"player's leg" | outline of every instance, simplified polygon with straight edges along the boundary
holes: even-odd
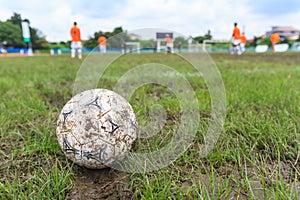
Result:
[[[272,43],[272,51],[275,52],[275,43]]]
[[[235,51],[236,51],[239,56],[241,53],[240,40],[239,39],[235,39]]]
[[[77,45],[78,49],[77,47],[78,57],[80,59],[82,59],[82,43],[81,42],[77,42]]]
[[[174,54],[172,53],[174,53],[174,48],[173,44],[170,44],[170,53]]]
[[[232,44],[231,53],[232,55],[235,54],[236,50],[236,45],[234,44]]]
[[[75,58],[76,50],[76,48],[75,50],[76,46],[75,42],[71,42],[71,58],[74,59]]]
[[[235,48],[236,44],[235,45],[235,40],[232,36],[231,43],[230,53],[232,56],[235,52]]]
[[[244,43],[240,45],[241,47],[241,53],[244,53],[245,51],[245,44]]]
[[[78,58],[81,59],[82,59],[82,48],[78,48],[77,50],[78,52]]]
[[[100,51],[101,55],[105,54],[106,52],[106,46],[104,45],[100,45]]]
[[[72,59],[76,57],[75,56],[76,51],[73,47],[71,50],[71,57]]]
[[[234,53],[234,47],[232,46],[229,51],[230,51],[230,54],[233,55]]]
[[[238,55],[241,55],[242,53],[242,48],[239,44],[237,47],[237,51]]]

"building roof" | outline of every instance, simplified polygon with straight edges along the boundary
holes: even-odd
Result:
[[[271,31],[267,31],[266,33],[266,37],[270,37],[270,35],[274,32],[278,33],[279,34],[281,38],[285,38],[289,40],[297,40],[299,37],[299,30],[294,28],[295,27],[289,26],[272,26],[272,30]]]
[[[287,32],[298,32],[300,31],[291,26],[273,26],[272,29],[272,31],[276,31]]]

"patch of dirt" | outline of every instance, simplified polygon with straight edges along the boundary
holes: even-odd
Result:
[[[75,186],[67,195],[65,199],[68,200],[87,200],[94,199],[92,200],[112,199],[110,200],[119,199],[132,199],[133,193],[130,189],[128,183],[129,175],[123,172],[116,171],[112,169],[108,168],[103,169],[99,170],[95,170],[83,168],[78,168],[77,175],[75,181]]]

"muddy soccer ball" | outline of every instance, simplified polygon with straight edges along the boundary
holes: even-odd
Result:
[[[137,124],[136,117],[132,108],[125,98],[112,91],[104,89],[92,89],[80,93],[71,98],[62,109],[58,119],[56,132],[59,144],[62,150],[67,157],[79,165],[89,168],[98,169],[104,168],[113,164],[123,159],[126,153],[132,148],[133,144],[137,137]]]

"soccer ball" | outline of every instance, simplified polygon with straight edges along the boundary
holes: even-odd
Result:
[[[56,132],[59,144],[62,150],[67,157],[78,165],[94,169],[99,169],[107,167],[123,159],[125,155],[132,147],[137,137],[137,123],[135,114],[131,106],[126,99],[114,92],[106,89],[91,89],[80,93],[71,98],[62,109],[58,119]]]

